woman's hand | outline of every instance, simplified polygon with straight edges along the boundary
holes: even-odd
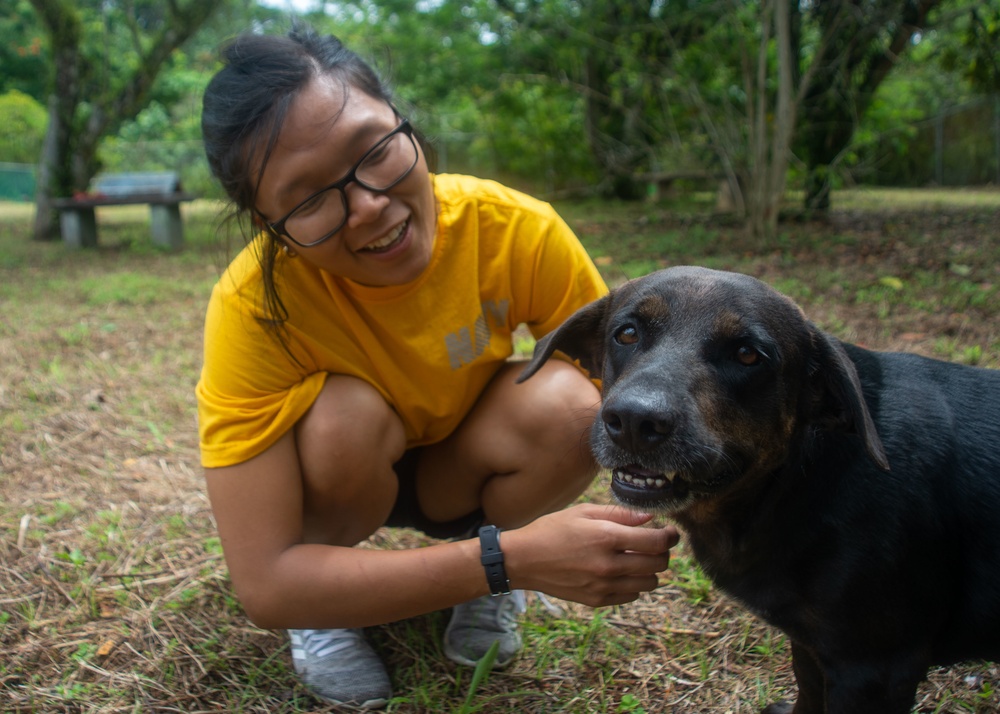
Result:
[[[677,530],[671,526],[642,528],[653,517],[618,506],[583,504],[543,516],[521,528],[503,532],[501,539],[508,577],[513,588],[537,590],[553,596],[595,607],[633,602],[641,593],[657,588],[658,574],[668,569],[671,549],[680,540]]]

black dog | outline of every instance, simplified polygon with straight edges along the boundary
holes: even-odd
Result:
[[[613,472],[612,489],[618,500],[644,511],[664,510],[682,527],[700,564],[719,587],[789,636],[799,693],[797,702],[771,704],[765,714],[903,714],[911,710],[917,687],[931,665],[1000,657],[1000,373],[905,354],[873,352],[836,340],[810,324],[792,301],[750,276],[679,266],[634,280],[581,310],[540,342],[520,379],[528,378],[558,349],[603,379],[603,405],[590,437],[599,464]]]

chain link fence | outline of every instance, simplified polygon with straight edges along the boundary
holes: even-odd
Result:
[[[863,159],[855,178],[859,183],[899,187],[1000,185],[1000,94],[956,107],[909,127],[881,135],[873,144],[859,152]]]
[[[25,202],[34,201],[37,171],[35,165],[16,163],[0,162],[0,200]]]

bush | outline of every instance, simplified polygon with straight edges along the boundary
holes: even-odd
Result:
[[[42,144],[47,125],[47,111],[41,104],[31,97],[17,90],[11,90],[0,96],[0,162],[37,164],[39,160]]]

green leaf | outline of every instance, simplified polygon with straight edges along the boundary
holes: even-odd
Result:
[[[462,707],[459,711],[459,714],[469,714],[475,710],[472,704],[476,692],[479,687],[488,677],[492,669],[498,655],[500,645],[499,640],[494,642],[486,653],[478,662],[475,668],[466,699]]]

